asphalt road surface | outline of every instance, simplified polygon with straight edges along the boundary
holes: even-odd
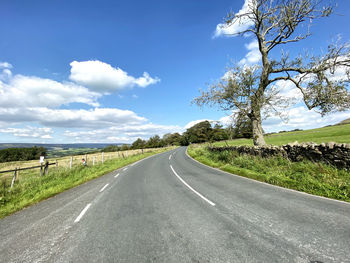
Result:
[[[0,262],[199,262],[350,262],[350,204],[317,197],[268,185],[215,170],[197,163],[186,155],[185,147],[154,156],[89,182],[0,220]]]

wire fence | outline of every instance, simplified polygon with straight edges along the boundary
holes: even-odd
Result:
[[[155,149],[141,149],[137,150],[132,150],[113,152],[102,152],[86,154],[82,155],[68,156],[55,159],[53,158],[47,159],[45,163],[41,163],[38,165],[39,160],[25,161],[9,162],[0,164],[0,179],[12,181],[10,187],[12,188],[18,179],[20,175],[24,176],[35,173],[41,176],[47,175],[49,172],[49,166],[55,165],[56,170],[61,169],[71,169],[76,166],[83,165],[93,166],[106,161],[115,159],[124,158],[138,154],[149,152]]]

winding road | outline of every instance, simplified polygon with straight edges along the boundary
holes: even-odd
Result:
[[[309,195],[269,185],[226,173],[204,166],[187,156],[185,146],[174,150],[153,156],[69,190],[49,199],[0,220],[0,262],[199,262],[350,262],[350,204]]]

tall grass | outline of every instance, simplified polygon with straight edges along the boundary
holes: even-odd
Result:
[[[58,170],[51,169],[48,175],[40,176],[36,173],[27,174],[26,176],[21,176],[12,189],[9,188],[9,181],[4,178],[0,181],[0,219],[23,208],[55,195],[66,190],[98,177],[104,175],[117,169],[152,155],[169,150],[171,148],[163,148],[149,152],[148,152],[123,158],[107,160],[94,166],[75,166],[71,169],[66,168],[62,168]]]
[[[218,152],[213,153],[207,150],[206,146],[191,145],[188,150],[189,155],[201,162],[210,166],[218,168],[224,171],[268,183],[312,194],[350,202],[350,172],[345,170],[339,170],[331,166],[320,163],[314,163],[310,161],[295,162],[291,162],[287,159],[280,157],[263,158],[258,156],[238,155],[237,153],[228,151]]]

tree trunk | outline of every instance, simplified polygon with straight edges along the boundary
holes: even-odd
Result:
[[[255,146],[262,146],[266,145],[265,138],[264,140],[262,125],[261,118],[260,116],[256,117],[255,116],[251,118],[252,123],[253,135],[253,142]]]

